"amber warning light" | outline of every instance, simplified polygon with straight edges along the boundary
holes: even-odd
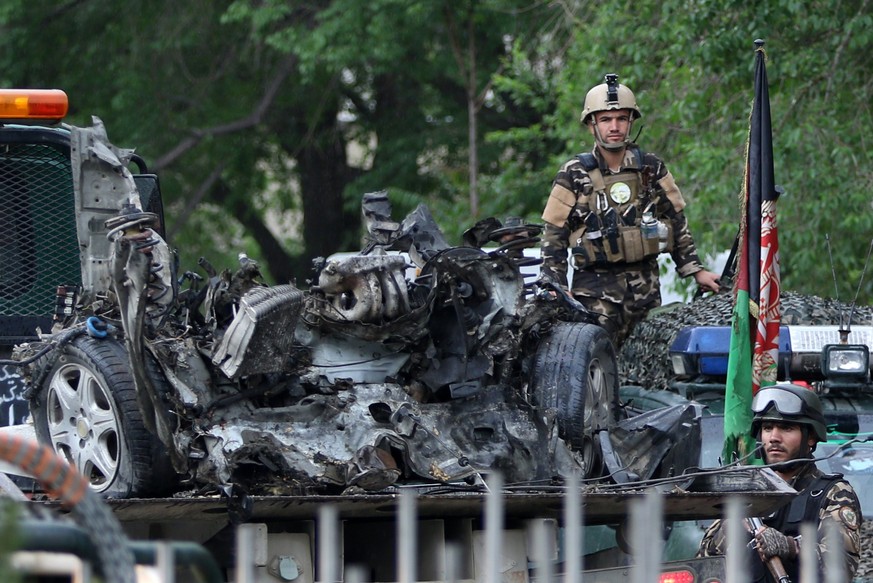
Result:
[[[64,118],[68,109],[68,99],[66,93],[61,90],[26,90],[0,89],[0,120],[49,120],[58,121]]]

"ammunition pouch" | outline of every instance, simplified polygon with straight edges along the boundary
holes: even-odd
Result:
[[[570,249],[574,268],[581,269],[597,266],[620,263],[635,263],[659,254],[659,238],[644,238],[640,226],[631,226],[619,225],[614,248],[608,236],[604,235],[590,239],[582,228],[571,235],[571,241],[577,244]],[[667,243],[672,247],[672,231]]]
[[[638,262],[647,257],[657,255],[659,251],[658,246],[659,242],[657,238],[644,238],[641,228],[634,226],[624,226],[620,228],[621,239],[624,249],[624,261],[628,263],[633,263]]]

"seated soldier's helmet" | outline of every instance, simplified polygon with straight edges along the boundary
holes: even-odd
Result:
[[[820,398],[813,390],[797,385],[789,383],[782,383],[761,388],[755,396],[752,403],[752,410],[754,414],[752,425],[752,434],[758,436],[763,421],[768,420],[802,424],[810,426],[815,437],[822,442],[827,442],[827,431]]]
[[[626,109],[631,110],[633,119],[639,119],[642,115],[633,93],[627,86],[619,84],[617,75],[608,73],[605,77],[605,82],[590,89],[586,96],[581,117],[581,121],[586,124],[594,113],[602,111]]]

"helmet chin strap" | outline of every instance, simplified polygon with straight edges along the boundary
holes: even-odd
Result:
[[[802,425],[802,436],[801,457],[808,458],[812,458],[817,445],[815,442],[811,448],[809,445],[809,438],[811,427],[807,425]]]
[[[628,125],[627,133],[624,140],[620,142],[610,143],[606,142],[603,138],[596,123],[592,123],[593,127],[596,145],[608,151],[615,152],[620,151],[627,147],[630,142],[629,137],[631,133],[633,123],[632,119]]]

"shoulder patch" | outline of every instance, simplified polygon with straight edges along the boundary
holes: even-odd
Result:
[[[647,155],[638,145],[634,144],[627,147],[625,151],[625,158],[623,163],[626,168],[633,168],[638,170],[643,168]]]
[[[853,508],[849,507],[842,507],[839,511],[839,517],[842,522],[854,530],[857,530],[859,527],[859,518],[857,514]]]

